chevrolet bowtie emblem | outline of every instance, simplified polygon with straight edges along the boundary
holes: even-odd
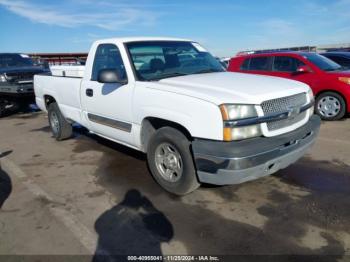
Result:
[[[289,108],[288,109],[288,116],[289,118],[293,118],[297,116],[300,112],[300,108],[298,107],[291,107]]]

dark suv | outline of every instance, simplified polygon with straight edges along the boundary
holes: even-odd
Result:
[[[345,68],[350,69],[350,52],[346,52],[334,51],[335,52],[330,52],[322,53],[322,55],[328,58]]]
[[[0,117],[3,116],[7,109],[14,108],[23,108],[27,106],[34,101],[33,76],[40,73],[46,72],[46,70],[41,67],[35,66],[30,58],[26,55],[21,54],[5,53],[0,53]]]

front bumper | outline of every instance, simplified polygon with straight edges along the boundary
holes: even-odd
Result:
[[[33,83],[31,82],[27,83],[0,83],[0,93],[4,95],[15,96],[35,95],[34,94],[34,90]]]
[[[4,98],[7,100],[11,101],[15,101],[23,103],[32,103],[35,101],[35,97],[33,85],[32,83],[23,84],[13,83],[1,83],[0,86],[0,97]]]
[[[302,157],[315,141],[319,131],[320,125],[320,118],[314,114],[305,125],[291,132],[273,137],[262,137],[239,141],[227,142],[196,139],[191,143],[198,175],[200,182],[219,185],[232,184],[237,184],[269,175],[292,164]]]

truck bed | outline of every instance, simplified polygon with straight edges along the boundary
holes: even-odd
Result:
[[[69,116],[69,118],[79,123],[81,123],[80,89],[82,78],[72,77],[65,77],[45,75],[35,75],[34,80],[34,89],[36,98],[36,102],[41,110],[47,111],[44,99],[44,95],[53,97],[59,105],[61,111],[64,116]]]
[[[81,78],[84,76],[85,69],[85,66],[51,66],[50,69],[52,73],[53,76],[74,77]]]

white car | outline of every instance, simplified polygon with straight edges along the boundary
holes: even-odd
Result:
[[[43,110],[48,111],[49,121],[54,137],[58,140],[68,139],[72,134],[72,124],[76,122],[98,135],[124,145],[146,153],[151,173],[159,184],[168,191],[182,196],[198,188],[202,182],[220,185],[240,183],[274,173],[298,160],[313,143],[318,133],[320,125],[320,118],[313,115],[313,94],[308,86],[300,82],[273,77],[226,72],[217,60],[204,48],[199,44],[189,40],[166,38],[115,38],[95,42],[91,48],[85,68],[63,67],[56,67],[53,75],[36,75],[34,81],[37,105]]]

